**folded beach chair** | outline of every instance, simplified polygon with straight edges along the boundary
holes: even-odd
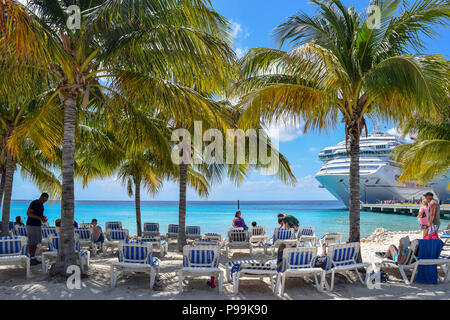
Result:
[[[50,236],[56,236],[58,235],[57,228],[55,227],[51,227],[43,225],[42,224],[41,230],[42,238],[41,245],[46,245],[48,246]]]
[[[159,227],[159,223],[144,223],[143,234],[143,236],[160,236]]]
[[[97,247],[95,243],[94,242],[94,237],[92,229],[84,228],[75,228],[75,232],[78,236],[79,241],[81,247],[87,247],[92,250],[94,256],[97,254]]]
[[[185,230],[186,238],[187,239],[200,239],[201,237],[200,230],[200,226],[186,226]]]
[[[187,245],[183,247],[183,264],[178,273],[179,279],[179,292],[182,293],[183,287],[183,280],[187,277],[209,277],[214,276],[218,279],[219,285],[219,293],[222,293],[223,283],[223,272],[219,267],[220,249],[216,246],[205,246]]]
[[[159,258],[153,257],[152,250],[152,242],[126,242],[120,242],[118,248],[118,261],[114,262],[113,263],[110,268],[111,280],[111,287],[115,287],[119,271],[126,272],[150,272],[150,290],[152,290],[157,276],[159,275],[160,263]]]
[[[20,236],[27,237],[27,230],[25,225],[16,225],[12,230],[13,235],[16,236]]]
[[[106,237],[106,238],[103,245],[105,254],[107,250],[109,248],[111,248],[113,252],[115,248],[119,248],[120,243],[128,240],[128,230],[126,229],[110,229],[105,233]]]
[[[178,225],[176,224],[169,224],[168,227],[168,231],[166,236],[167,238],[167,240],[171,238],[173,238],[177,239],[178,237]]]
[[[168,249],[168,243],[166,240],[162,240],[161,237],[157,236],[144,236],[139,238],[139,241],[144,242],[148,242],[152,244],[152,249],[157,252],[158,252],[161,258],[165,256],[166,253],[167,255]]]
[[[275,231],[274,232],[273,237],[270,242],[266,242],[265,244],[265,253],[267,253],[267,249],[266,248],[269,247],[272,249],[272,257],[274,257],[275,251],[279,246],[282,242],[283,243],[287,246],[295,246],[297,245],[297,241],[295,238],[295,230],[292,228],[282,228],[278,227],[273,230]]]
[[[51,261],[55,261],[58,255],[59,246],[60,242],[59,236],[50,235],[48,245],[49,251],[43,252],[42,255],[42,269],[44,274],[48,273]],[[87,250],[81,249],[80,243],[77,234],[75,234],[75,252],[79,261],[81,270],[84,273],[86,266],[89,266],[90,258],[90,252]]]
[[[195,239],[192,244],[195,245],[207,245],[209,246],[214,245],[219,247],[220,249],[222,245],[220,241],[213,239],[201,238],[199,239]]]
[[[252,246],[250,242],[250,235],[248,231],[244,230],[241,228],[229,228],[228,231],[228,237],[225,245],[226,251],[226,256],[229,257],[229,249],[246,249],[248,248],[250,252],[250,255],[252,255]]]
[[[114,221],[110,222],[105,222],[105,230],[107,231],[109,230],[122,229],[122,222],[118,221]]]
[[[342,235],[339,233],[325,233],[321,239],[319,240],[320,246],[323,246],[324,244],[327,246],[331,244],[340,244],[342,241]]]
[[[15,265],[13,266],[22,265],[25,267],[26,273],[26,278],[28,279],[30,275],[30,260],[28,256],[27,249],[27,241],[26,237],[16,236],[9,236],[7,237],[0,237],[0,265]]]
[[[416,240],[418,239],[412,241],[409,248],[407,257],[404,264],[399,264],[390,258],[385,258],[381,256],[382,252],[377,254],[381,259],[381,266],[386,265],[394,266],[398,268],[402,277],[406,285],[412,284],[414,282],[419,266],[429,266],[431,265],[440,266],[444,272],[445,276],[443,281],[446,282],[449,280],[450,259],[446,258],[428,259],[419,259],[419,241],[441,241],[433,239],[429,240]],[[406,271],[412,270],[411,277],[408,279]]]
[[[326,274],[324,277],[322,284],[322,289],[333,290],[334,284],[335,273],[346,273],[349,271],[355,271],[360,281],[364,284],[364,281],[361,276],[358,270],[360,268],[364,268],[370,265],[367,263],[356,263],[360,252],[360,242],[352,242],[354,243],[337,244],[329,245],[327,253],[327,260],[325,268],[326,270]],[[331,285],[329,285],[326,279],[326,275],[331,273]],[[368,276],[367,272],[365,276]]]
[[[263,226],[257,226],[253,227],[250,227],[249,229],[250,237],[250,241],[252,244],[263,245],[268,239],[268,237],[265,232],[265,227]]]
[[[299,245],[303,246],[307,243],[308,243],[313,247],[315,247],[317,242],[317,238],[315,235],[315,229],[311,227],[301,227],[299,230],[297,238],[298,238]]]
[[[322,291],[326,272],[321,268],[316,268],[315,264],[317,253],[317,247],[298,247],[296,248],[285,248],[283,251],[281,271],[277,278],[277,287],[280,287],[280,294],[284,295],[285,282],[287,278],[298,277],[305,277],[310,275],[314,276],[316,288],[320,291]],[[318,276],[320,276],[320,281],[319,283]]]

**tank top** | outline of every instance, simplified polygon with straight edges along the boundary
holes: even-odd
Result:
[[[432,223],[434,225],[440,225],[440,205],[436,200],[432,200],[430,203],[430,204],[434,202],[436,204],[435,215],[435,216]],[[430,214],[430,206],[429,204],[428,208],[429,216]]]

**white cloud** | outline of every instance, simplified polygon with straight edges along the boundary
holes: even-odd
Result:
[[[230,20],[231,34],[231,35],[233,38],[234,39],[245,39],[249,37],[250,36],[250,32],[245,28],[243,28],[241,24],[232,20]]]
[[[265,126],[266,129],[270,138],[276,140],[283,142],[287,142],[292,141],[301,136],[303,132],[302,124],[294,119],[286,119],[288,120],[273,121],[268,125]]]
[[[235,52],[238,58],[242,58],[247,52],[248,51],[248,47],[242,47],[244,48],[238,47],[235,50]]]
[[[316,152],[318,149],[314,147],[310,147],[308,151],[311,152]]]
[[[390,129],[385,132],[387,133],[404,139],[409,142],[412,142],[411,135],[409,134],[407,135],[403,138],[401,132],[398,127],[394,127]]]

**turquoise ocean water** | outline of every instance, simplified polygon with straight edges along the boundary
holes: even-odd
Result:
[[[327,232],[340,232],[345,239],[348,235],[348,211],[338,201],[282,201],[278,202],[240,201],[240,209],[248,226],[253,221],[266,227],[266,232],[271,235],[277,224],[277,213],[281,212],[293,215],[299,219],[301,225],[314,227],[318,236],[322,235]],[[90,222],[92,218],[96,218],[103,229],[105,221],[122,221],[124,228],[128,228],[131,234],[136,234],[135,210],[133,201],[77,201],[75,209],[75,221],[80,222]],[[200,225],[201,233],[210,232],[225,234],[227,229],[231,224],[235,212],[237,208],[237,202],[219,201],[195,201],[187,203],[187,225]],[[369,236],[376,228],[381,227],[393,231],[419,230],[419,226],[416,218],[411,216],[383,213],[361,212],[361,237]],[[160,222],[160,233],[166,233],[169,224],[178,222],[178,203],[174,201],[147,201],[141,203],[142,222]],[[11,211],[11,220],[20,215],[25,222],[26,212],[30,201],[17,200],[12,202]],[[51,225],[60,217],[60,206],[58,202],[45,204],[45,214],[48,218]]]

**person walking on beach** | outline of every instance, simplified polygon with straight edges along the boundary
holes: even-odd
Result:
[[[428,202],[425,198],[422,202],[422,206],[419,210],[419,212],[417,216],[418,219],[420,224],[420,227],[423,231],[423,238],[425,238],[427,236],[428,232],[428,223],[429,225],[428,218]]]
[[[232,226],[235,228],[243,228],[244,230],[248,230],[248,227],[245,222],[241,215],[241,211],[239,209],[236,213],[234,218],[232,222]]]
[[[437,233],[440,227],[440,205],[434,198],[434,196],[432,192],[428,192],[424,195],[428,203],[428,223],[429,227],[428,232],[428,236],[434,236],[434,232],[435,233],[437,238]]]
[[[40,263],[35,256],[36,249],[38,244],[41,243],[42,238],[41,231],[41,225],[47,221],[47,217],[44,214],[44,203],[48,201],[49,195],[46,193],[42,193],[39,199],[37,199],[31,202],[27,211],[27,218],[26,226],[28,238],[28,250],[30,257],[30,265],[36,265]]]

